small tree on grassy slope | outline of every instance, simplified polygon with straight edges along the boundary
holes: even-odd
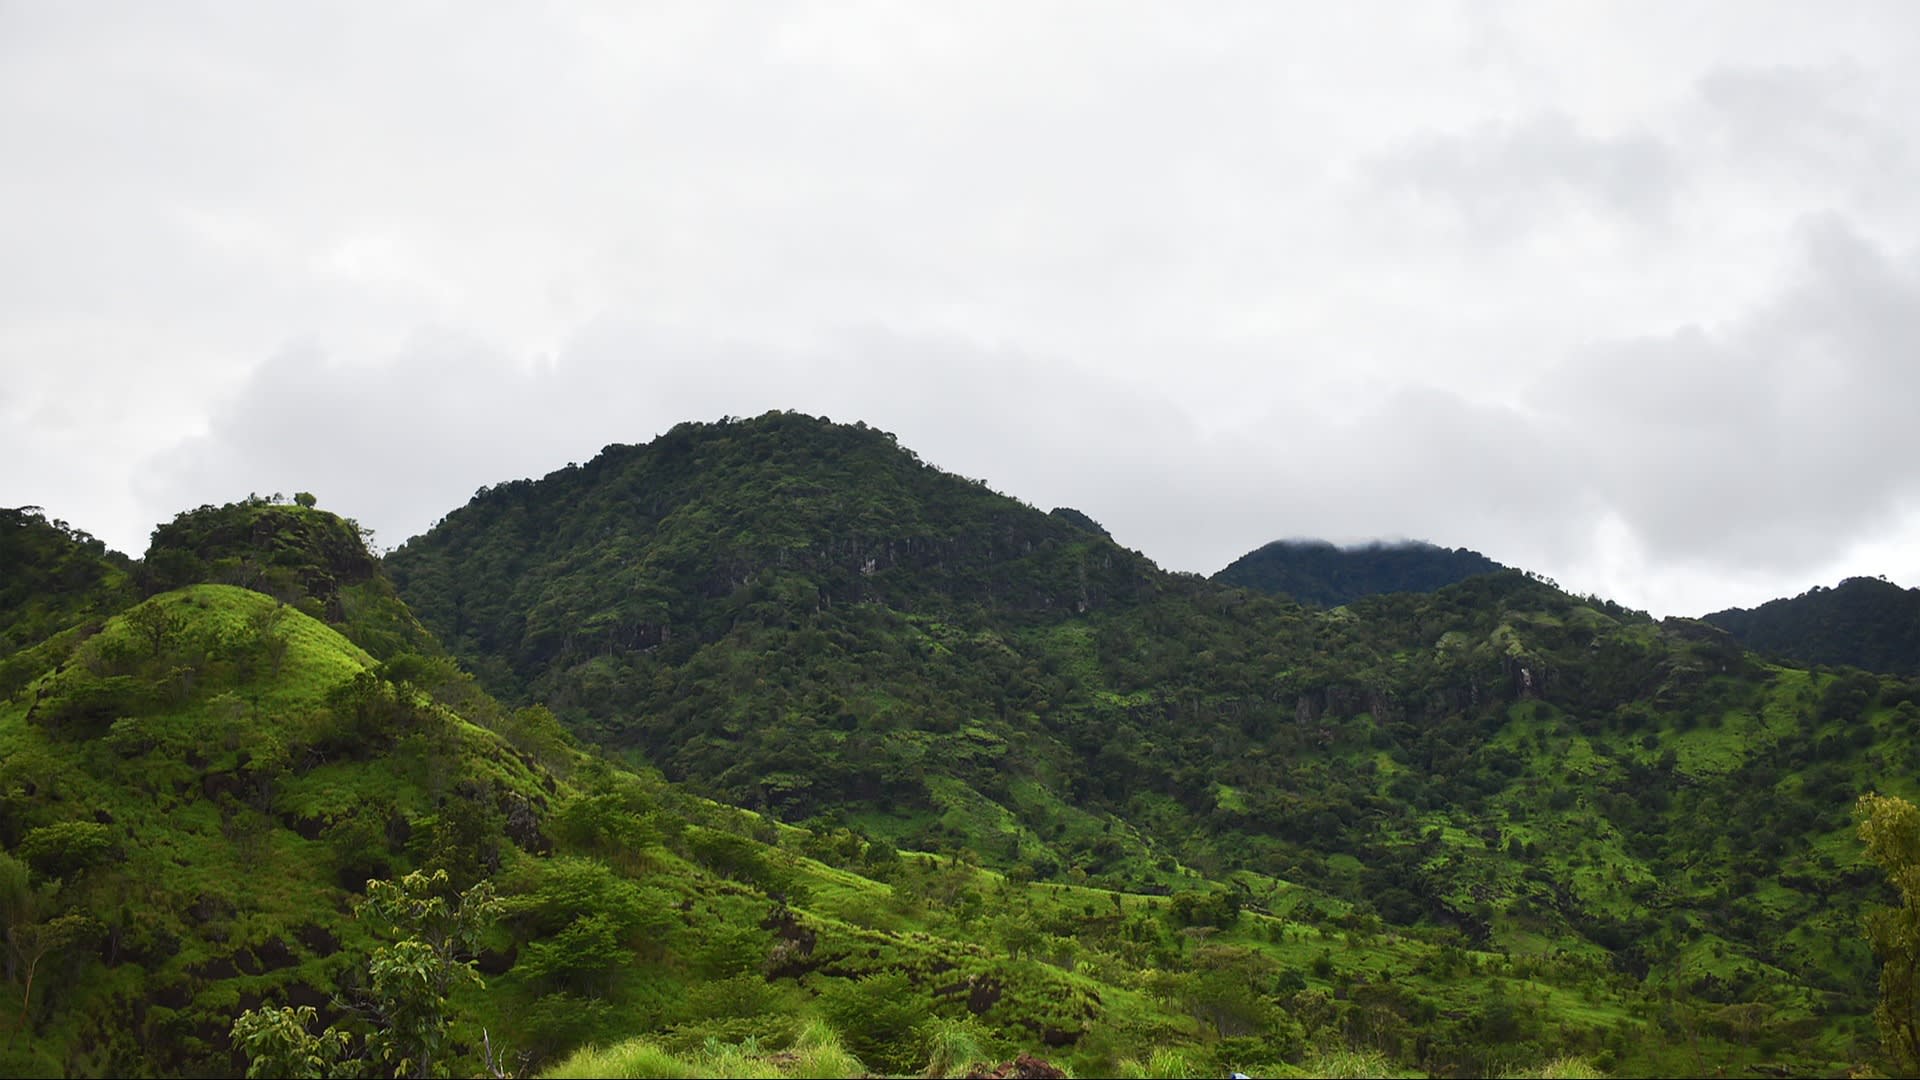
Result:
[[[469,956],[480,935],[498,914],[499,906],[490,882],[482,882],[452,898],[446,871],[415,872],[395,882],[372,881],[357,911],[359,917],[373,920],[397,940],[377,948],[368,960],[366,985],[339,1001],[360,1017],[364,1046],[379,1075],[410,1078],[451,1076],[455,1051],[451,1031],[450,996],[460,985],[483,985]],[[250,1058],[248,1076],[349,1077],[359,1075],[363,1063],[348,1059],[353,1033],[336,1025],[316,1034],[311,1031],[315,1010],[280,1007],[246,1011],[233,1025],[231,1039]]]

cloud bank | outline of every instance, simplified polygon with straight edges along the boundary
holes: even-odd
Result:
[[[1073,5],[572,7],[537,14],[368,4],[307,11],[216,5],[118,8],[110,19],[47,6],[0,10],[0,139],[21,165],[0,172],[0,488],[138,552],[151,525],[185,505],[306,488],[395,544],[489,483],[542,473],[688,420],[790,408],[887,427],[931,461],[1040,506],[1079,506],[1164,565],[1204,573],[1277,536],[1409,536],[1462,545],[1665,614],[1755,602],[1857,571],[1920,583],[1920,521],[1911,424],[1920,293],[1920,168],[1909,121],[1920,94],[1920,19],[1909,6],[1702,5],[1687,25],[1610,5],[1290,8]]]

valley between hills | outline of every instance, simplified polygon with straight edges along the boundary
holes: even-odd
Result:
[[[1655,618],[1457,548],[1272,543],[1210,578],[1164,571],[1076,509],[1044,511],[938,468],[878,428],[775,413],[679,427],[544,476],[495,484],[385,555],[313,495],[259,496],[180,512],[132,559],[36,507],[0,511],[0,875],[10,1004],[0,1010],[0,1074],[54,1076],[1012,1076],[1376,1076],[1903,1075],[1915,1069],[1920,859],[1920,594],[1872,578],[1706,619]]]

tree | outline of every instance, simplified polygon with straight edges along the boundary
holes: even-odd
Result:
[[[317,499],[315,495],[309,492],[296,492],[293,497],[295,504],[304,508],[314,508],[317,504]]]
[[[450,1026],[449,997],[458,985],[484,986],[469,957],[480,935],[499,915],[500,906],[490,882],[481,881],[452,899],[448,873],[415,871],[394,882],[369,881],[367,896],[361,901],[356,916],[376,920],[400,940],[375,950],[368,964],[369,986],[360,1007],[374,1027],[366,1039],[369,1053],[392,1070],[395,1077],[429,1077],[449,1074]]]
[[[26,833],[15,850],[18,856],[45,879],[58,881],[71,878],[108,859],[115,849],[114,834],[109,826],[89,821],[66,821],[32,829]]]
[[[31,1031],[31,1008],[36,975],[43,961],[90,938],[98,925],[86,916],[70,912],[48,916],[60,884],[36,888],[26,865],[0,852],[0,921],[5,936],[7,973],[10,980],[18,979],[23,987],[18,1031]]]
[[[249,1058],[248,1079],[282,1077],[292,1080],[327,1080],[358,1075],[358,1063],[346,1058],[352,1036],[335,1026],[316,1034],[310,1029],[318,1015],[312,1006],[293,1008],[270,1008],[245,1012],[233,1025],[231,1039]]]
[[[358,1020],[347,1029],[335,1024],[316,1035],[309,1028],[315,1017],[312,1008],[266,1008],[244,1012],[234,1023],[230,1038],[250,1059],[248,1077],[286,1075],[318,1078],[356,1075],[360,1064],[347,1058],[356,1028],[362,1036],[365,1052],[387,1076],[415,1078],[452,1076],[456,1046],[452,1039],[451,993],[462,985],[484,986],[470,956],[480,934],[498,917],[499,905],[490,882],[482,882],[453,897],[446,871],[414,872],[395,882],[369,881],[367,896],[359,902],[355,916],[375,922],[393,941],[374,950],[367,963],[365,984],[335,999]]]
[[[1904,1075],[1920,1072],[1920,808],[1901,798],[1870,793],[1860,797],[1853,812],[1868,856],[1882,868],[1900,898],[1897,906],[1872,909],[1865,918],[1866,936],[1881,963],[1880,999],[1874,1015],[1886,1050]]]
[[[155,599],[134,608],[124,616],[124,620],[137,638],[148,645],[153,657],[159,657],[186,626],[187,620],[177,612],[171,611],[160,602]]]

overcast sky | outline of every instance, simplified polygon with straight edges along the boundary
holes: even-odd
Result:
[[[61,4],[0,1],[0,505],[35,504],[137,555],[154,524],[193,504],[305,489],[396,545],[489,484],[587,460],[608,442],[644,442],[680,421],[792,408],[885,427],[928,460],[1040,507],[1076,506],[1167,568],[1207,572],[1276,537],[1410,537],[1467,547],[1659,614],[1697,614],[1870,573],[1920,583],[1920,4],[1045,3]]]

